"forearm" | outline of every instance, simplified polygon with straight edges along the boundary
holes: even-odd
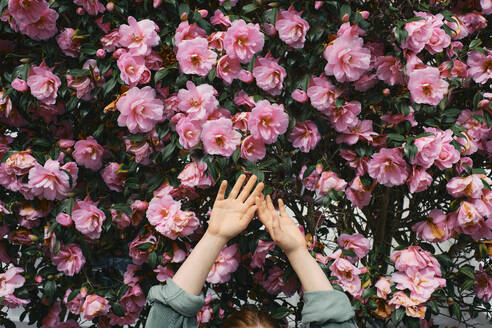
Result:
[[[300,248],[287,254],[290,263],[302,284],[304,291],[333,290],[332,286],[324,272],[312,256],[311,256],[306,248]]]
[[[199,295],[202,289],[207,276],[218,255],[226,244],[228,240],[206,232],[182,265],[178,270],[173,278],[173,280],[177,285],[190,294]]]

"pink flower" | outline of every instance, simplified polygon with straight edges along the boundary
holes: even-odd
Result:
[[[485,271],[481,270],[481,271],[475,273],[475,280],[474,289],[477,294],[477,297],[481,299],[486,302],[489,302],[492,298],[492,277],[489,276]]]
[[[25,271],[21,268],[12,266],[4,273],[0,274],[0,298],[14,293],[15,289],[24,286],[25,278],[19,274]]]
[[[446,285],[446,280],[441,278],[435,277],[435,273],[431,268],[426,268],[421,270],[413,269],[409,269],[404,272],[406,273],[397,272],[392,274],[391,280],[397,284],[396,287],[401,290],[405,289],[409,289],[411,291],[410,298],[419,298],[425,300],[429,299],[434,291],[439,287]]]
[[[250,161],[255,162],[264,158],[266,154],[266,148],[264,142],[260,139],[256,139],[252,136],[248,136],[242,141],[241,146],[241,157]]]
[[[407,183],[410,193],[415,193],[423,191],[427,189],[431,185],[433,180],[431,175],[423,168],[414,165],[410,174],[408,178]]]
[[[206,279],[207,282],[216,284],[217,283],[224,283],[231,279],[230,278],[231,274],[236,271],[239,266],[240,257],[240,253],[239,248],[237,244],[233,244],[224,248],[219,254],[208,275]]]
[[[179,141],[181,145],[182,145],[184,149],[192,149],[197,146],[200,142],[201,129],[197,121],[193,121],[187,117],[182,117],[178,122],[176,126],[176,131],[179,136]]]
[[[19,92],[24,92],[28,90],[28,86],[26,82],[26,81],[23,80],[18,78],[15,78],[11,83],[12,88]]]
[[[451,36],[448,35],[445,30],[440,27],[444,24],[443,19],[444,19],[443,15],[439,13],[434,16],[430,19],[433,27],[431,36],[428,42],[425,47],[431,55],[432,54],[440,53],[451,44]]]
[[[37,41],[46,40],[54,36],[58,31],[56,24],[56,22],[59,16],[55,10],[51,9],[47,9],[42,12],[38,20],[34,22],[26,24],[20,24],[19,29],[21,33],[26,35],[32,39]]]
[[[316,125],[313,121],[308,120],[301,122],[297,122],[295,126],[292,131],[288,137],[288,141],[292,142],[293,146],[300,149],[301,151],[306,153],[310,151],[315,148],[318,143],[321,139],[321,136]]]
[[[8,0],[8,11],[10,15],[15,18],[16,21],[22,24],[26,24],[33,23],[39,20],[42,14],[49,6],[48,2],[44,0],[30,0],[26,1],[20,0]]]
[[[164,282],[166,279],[171,278],[173,277],[175,272],[170,268],[167,266],[160,265],[152,272],[156,272],[157,274],[156,279],[161,282]]]
[[[432,105],[434,106],[438,105],[448,91],[448,82],[441,78],[440,75],[439,69],[435,67],[427,67],[427,68],[415,70],[409,74],[408,88],[413,102]]]
[[[202,84],[196,87],[193,82],[189,81],[186,83],[187,89],[180,89],[178,93],[178,109],[188,114],[190,119],[202,122],[204,122],[210,114],[214,112],[218,107],[219,103],[215,96],[217,92],[210,84]]]
[[[387,299],[387,295],[391,294],[390,281],[388,278],[382,277],[376,282],[375,286],[377,289],[377,296],[384,299]]]
[[[106,218],[104,212],[97,207],[95,203],[90,200],[87,197],[84,201],[80,200],[76,200],[72,213],[72,219],[75,225],[75,228],[90,239],[99,239],[102,229],[102,225]]]
[[[229,158],[237,148],[241,141],[241,134],[233,128],[231,119],[225,118],[220,118],[220,119],[209,121],[203,124],[203,128],[201,138],[204,148],[204,152],[207,154],[221,155]]]
[[[82,267],[85,263],[85,258],[80,247],[76,244],[69,244],[61,247],[57,254],[52,257],[53,264],[57,266],[57,270],[60,271],[69,276],[79,273]]]
[[[299,174],[299,178],[306,189],[313,191],[316,189],[316,186],[320,176],[323,171],[323,167],[321,164],[317,164],[315,168],[308,176],[304,177],[305,172],[307,168],[305,165],[303,165]]]
[[[210,23],[213,25],[222,25],[226,27],[230,27],[231,26],[231,22],[228,16],[225,16],[221,10],[219,9],[217,9],[212,17],[210,17]]]
[[[56,217],[56,222],[57,222],[61,225],[66,227],[71,225],[72,224],[72,220],[71,216],[65,213],[61,212]]]
[[[484,15],[488,15],[492,14],[492,1],[490,0],[480,0],[481,10],[482,8],[482,14]]]
[[[120,25],[119,30],[119,44],[124,47],[128,48],[134,55],[141,55],[145,56],[150,54],[152,47],[158,45],[160,41],[160,37],[157,33],[158,27],[152,20],[146,19],[137,22],[135,18],[129,15],[128,20],[128,25],[124,24]]]
[[[234,79],[238,78],[241,68],[240,63],[238,59],[232,59],[227,55],[223,55],[219,60],[217,64],[217,76],[223,79],[226,84],[231,84]]]
[[[400,271],[406,271],[410,269],[421,270],[427,268],[431,268],[434,272],[436,276],[441,276],[440,264],[438,262],[429,252],[424,250],[419,246],[411,246],[406,249],[400,251],[396,251],[392,253],[390,257],[391,261],[395,263],[395,268]]]
[[[436,209],[432,209],[429,214],[426,221],[419,222],[412,226],[412,230],[416,232],[418,237],[431,242],[440,242],[445,240],[450,239],[453,226],[449,226],[448,217],[442,210]]]
[[[296,101],[300,103],[305,103],[309,99],[307,93],[304,91],[300,89],[297,89],[292,92],[291,97]]]
[[[311,105],[320,111],[323,112],[333,107],[334,107],[336,99],[341,93],[333,84],[332,82],[322,75],[321,77],[312,76],[307,90],[307,94],[311,101]]]
[[[361,273],[361,271],[347,260],[339,257],[334,261],[330,267],[331,272],[334,276],[338,278],[337,284],[338,282],[346,292],[347,291],[353,295],[359,294],[361,287],[361,280],[359,276]]]
[[[119,98],[116,104],[117,109],[121,112],[118,118],[118,126],[126,126],[131,133],[148,132],[152,130],[156,124],[162,119],[164,105],[161,100],[156,97],[155,91],[151,86],[147,86],[140,89],[137,86],[132,88]]]
[[[271,104],[266,100],[261,100],[256,103],[256,105],[251,112],[248,122],[248,127],[251,132],[251,134],[254,138],[263,140],[267,144],[271,144],[277,141],[278,136],[285,133],[287,129],[289,121],[288,113],[285,113],[283,105]]]
[[[88,14],[94,16],[99,14],[97,13],[103,13],[105,10],[105,6],[101,4],[98,0],[74,0],[74,3],[78,5],[83,7]]]
[[[260,28],[258,24],[254,25],[251,23],[246,24],[245,20],[239,19],[232,22],[231,27],[228,28],[224,40],[224,47],[227,54],[231,59],[238,58],[241,63],[248,63],[252,58],[254,54],[262,50],[264,45],[264,35],[260,32]]]
[[[180,184],[188,187],[207,188],[213,185],[213,180],[209,174],[204,172],[207,170],[207,164],[202,161],[193,161],[185,166],[185,167],[178,176],[178,179],[182,182]]]
[[[101,175],[104,181],[109,189],[118,192],[122,192],[125,181],[125,174],[119,171],[122,165],[115,162],[111,162],[101,171]]]
[[[80,140],[75,143],[74,148],[73,156],[77,163],[78,164],[85,167],[95,171],[99,170],[102,166],[102,157],[104,149],[91,135],[85,140]]]
[[[150,77],[150,71],[145,65],[145,61],[144,57],[136,55],[130,52],[126,52],[119,57],[117,61],[117,65],[120,71],[120,78],[127,84],[131,86],[135,86],[138,84],[143,84],[147,83]]]
[[[354,127],[348,127],[346,131],[337,136],[336,141],[338,143],[345,143],[349,145],[355,144],[360,140],[364,139],[368,142],[373,142],[373,136],[377,136],[378,134],[372,130],[372,125],[373,121],[369,120],[360,121],[360,119]]]
[[[148,256],[156,246],[157,242],[158,242],[157,237],[149,233],[143,235],[138,235],[130,242],[129,247],[129,255],[132,259],[134,264],[139,265],[143,264],[143,263],[148,261]],[[143,245],[147,248],[142,249]]]
[[[480,174],[473,174],[466,177],[453,177],[446,185],[447,192],[453,197],[458,198],[464,196],[472,198],[479,198],[482,196],[482,192],[484,185],[481,179],[485,179],[485,176]]]
[[[108,300],[98,295],[91,294],[93,295],[87,295],[81,309],[83,317],[88,320],[91,320],[98,316],[101,316],[106,314],[109,312],[110,308]]]
[[[363,47],[363,39],[350,33],[350,30],[344,33],[327,46],[322,56],[327,60],[327,64],[325,67],[325,74],[335,76],[336,80],[340,82],[355,81],[359,79],[370,67],[371,53],[369,49]]]
[[[316,192],[318,195],[325,196],[332,190],[334,189],[338,191],[345,189],[347,182],[340,178],[335,172],[329,171],[322,172],[318,181],[316,185]]]
[[[180,71],[185,74],[196,74],[200,76],[206,76],[213,67],[217,58],[217,54],[209,48],[207,39],[199,37],[189,40],[185,40],[181,42],[177,52],[176,59],[178,60]]]
[[[65,28],[56,38],[57,43],[60,48],[65,55],[75,58],[79,56],[80,50],[80,43],[79,39],[75,38],[76,34],[75,30],[71,28]]]
[[[382,148],[379,152],[374,154],[368,164],[368,174],[379,183],[389,187],[404,184],[407,178],[409,171],[409,166],[403,158],[401,149],[397,148],[387,149],[389,148]]]
[[[280,10],[278,14],[277,19],[275,23],[275,27],[279,34],[279,38],[291,47],[299,49],[304,47],[305,37],[309,28],[308,22],[301,18],[302,12],[297,12],[293,6],[291,5],[288,10]]]
[[[190,40],[199,37],[205,38],[207,35],[206,31],[201,28],[195,23],[194,23],[190,25],[188,21],[184,21],[179,24],[179,25],[176,31],[174,39],[175,39],[175,44],[178,49],[181,42],[185,40]]]
[[[349,102],[345,102],[343,106],[330,108],[328,112],[330,118],[330,122],[337,132],[345,132],[349,128],[354,128],[359,122],[358,116],[361,111],[361,106],[360,102],[356,101],[351,101]]]
[[[337,242],[340,247],[350,250],[354,251],[358,258],[360,259],[366,256],[370,249],[370,241],[361,234],[356,233],[351,235],[346,234],[342,234],[337,238]]]
[[[139,285],[135,285],[130,288],[118,301],[122,306],[125,312],[125,315],[121,317],[116,315],[112,313],[109,314],[110,320],[110,324],[113,326],[119,325],[118,326],[132,325],[136,321],[140,314],[142,309],[146,302],[146,298],[144,293]]]
[[[233,127],[242,131],[245,132],[247,131],[247,124],[249,117],[250,113],[248,112],[238,112],[231,118],[233,122]]]
[[[472,77],[475,82],[481,84],[485,84],[488,80],[492,78],[492,51],[487,49],[486,48],[487,55],[475,50],[468,53],[467,65],[470,67],[468,71],[469,75]]]
[[[396,84],[403,84],[403,66],[398,58],[391,56],[383,56],[378,59],[377,66],[377,78],[392,86]]]
[[[54,74],[51,71],[44,63],[38,66],[31,66],[29,74],[27,79],[27,83],[31,90],[31,94],[36,98],[41,101],[47,104],[55,104],[56,101],[58,88],[61,86],[61,82],[59,78]]]
[[[268,53],[266,57],[257,57],[254,66],[252,73],[256,80],[257,86],[273,96],[277,96],[281,94],[283,86],[283,82],[286,76],[286,72],[284,68],[278,64],[279,59],[275,59]]]
[[[48,159],[45,164],[44,167],[38,164],[29,170],[29,186],[32,190],[33,195],[50,200],[60,200],[64,199],[71,188],[70,181],[74,177],[71,177],[65,172],[61,170],[59,162],[51,159]],[[72,181],[73,186],[76,181]]]
[[[275,243],[273,242],[266,242],[262,240],[258,240],[258,244],[253,255],[250,265],[253,268],[262,268],[265,262],[266,255],[275,247]]]
[[[416,53],[418,53],[423,50],[426,45],[429,41],[433,33],[433,27],[429,19],[423,18],[423,19],[410,22],[406,23],[404,27],[408,33],[408,36],[406,42],[402,44],[402,47],[410,50]]]
[[[70,301],[68,301],[68,298],[72,291],[69,287],[65,293],[63,300],[68,310],[73,313],[77,315],[80,313],[83,304],[86,296],[87,294],[87,289],[85,288],[81,288],[79,293]]]

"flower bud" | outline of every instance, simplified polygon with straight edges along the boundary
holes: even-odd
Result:
[[[96,53],[97,58],[102,59],[106,56],[106,53],[104,49],[101,48],[97,50]]]
[[[114,10],[114,3],[112,2],[108,2],[106,5],[107,12],[108,11],[110,12]]]

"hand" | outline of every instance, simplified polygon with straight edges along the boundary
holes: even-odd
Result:
[[[261,197],[256,197],[255,201],[258,208],[258,215],[260,220],[264,224],[272,239],[286,254],[287,256],[297,250],[307,250],[305,237],[299,229],[297,225],[287,213],[283,201],[279,198],[278,203],[280,214],[278,214],[272,203],[270,196],[267,195],[266,203],[262,194]]]
[[[241,192],[240,191],[247,176],[243,174],[237,180],[228,197],[224,199],[227,186],[227,180],[222,181],[210,216],[209,226],[207,232],[212,235],[228,240],[236,236],[246,228],[252,219],[257,208],[255,204],[255,197],[260,194],[264,186],[261,181],[251,194],[251,191],[257,180],[255,175],[251,176]]]

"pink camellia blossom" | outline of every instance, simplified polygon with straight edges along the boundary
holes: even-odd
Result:
[[[42,12],[38,20],[34,22],[26,24],[19,24],[19,29],[21,33],[26,35],[32,39],[38,41],[50,39],[52,37],[58,32],[56,22],[59,16],[55,10],[49,8]]]
[[[124,24],[120,25],[119,30],[119,44],[124,47],[128,48],[134,55],[141,55],[145,56],[150,54],[152,47],[158,45],[160,41],[160,37],[157,33],[158,27],[152,20],[144,19],[137,22],[135,18],[129,15],[128,20],[128,25]]]
[[[204,122],[210,114],[214,112],[219,107],[219,102],[215,97],[217,93],[214,87],[208,84],[202,84],[196,87],[193,82],[189,81],[186,84],[187,89],[180,89],[177,96],[178,104],[178,109],[188,114],[190,119],[201,122]]]
[[[409,74],[408,89],[409,89],[412,101],[416,103],[427,104],[435,106],[438,105],[448,91],[448,82],[441,78],[440,75],[439,69],[435,67],[427,67],[427,68],[415,70]]]
[[[360,140],[365,140],[370,143],[373,142],[373,136],[379,135],[373,131],[372,126],[373,120],[366,120],[360,121],[360,119],[354,127],[348,127],[346,131],[337,136],[336,141],[338,143],[345,143],[349,145],[355,144]]]
[[[24,272],[24,269],[15,266],[11,266],[5,273],[0,274],[0,298],[14,293],[15,289],[24,286],[25,279],[20,273]]]
[[[226,27],[230,27],[231,26],[231,22],[228,16],[225,16],[221,10],[219,9],[217,9],[212,17],[210,17],[210,23],[213,25],[222,25]]]
[[[149,204],[147,212],[147,217],[150,223],[155,226],[156,230],[166,237],[174,240],[178,237],[182,237],[192,234],[199,225],[199,221],[193,212],[180,210],[180,202],[173,200],[170,195],[163,197],[154,197]]]
[[[419,298],[425,300],[429,299],[432,294],[438,287],[442,287],[446,285],[445,279],[441,278],[435,277],[435,273],[431,268],[426,268],[421,270],[411,269],[404,272],[406,273],[397,272],[393,273],[391,280],[397,284],[396,287],[401,290],[405,289],[409,289],[411,293],[410,296],[412,298]]]
[[[181,206],[179,201],[175,201],[170,195],[165,197],[154,197],[149,204],[146,214],[149,221],[152,225],[156,226],[165,222],[165,221],[172,220],[172,218],[179,210]]]
[[[447,34],[445,30],[441,28],[444,24],[443,20],[444,18],[442,14],[438,13],[430,18],[432,29],[432,33],[425,47],[429,52],[431,54],[441,53],[445,49],[451,44],[451,36]]]
[[[70,226],[72,223],[73,222],[71,216],[65,213],[61,212],[56,217],[56,222],[63,226]]]
[[[382,184],[388,187],[404,184],[409,174],[409,166],[403,158],[402,150],[399,148],[382,148],[379,152],[374,154],[368,164],[368,172],[370,176],[378,181],[378,183]]]
[[[248,131],[247,130],[247,124],[249,117],[250,113],[248,112],[237,112],[237,113],[233,115],[231,119],[232,119],[234,128],[238,129],[244,132]]]
[[[373,184],[369,188],[365,187],[360,178],[360,175],[357,175],[352,181],[349,186],[345,191],[347,198],[352,202],[352,206],[355,206],[359,208],[362,208],[366,206],[370,203],[372,197],[371,192],[376,185],[376,181],[373,181]]]
[[[341,93],[334,85],[331,81],[326,78],[325,76],[321,75],[320,77],[312,76],[309,84],[307,90],[307,94],[311,102],[311,105],[320,111],[325,112],[329,109],[335,106],[336,99]]]
[[[74,3],[78,5],[83,7],[86,12],[90,15],[94,16],[104,12],[106,7],[97,0],[74,0]]]
[[[157,243],[157,237],[149,233],[143,235],[137,235],[129,244],[129,255],[132,259],[134,264],[140,265],[148,261],[149,255],[154,248]],[[148,245],[147,249],[140,249],[141,245]]]
[[[283,86],[283,82],[286,76],[286,72],[284,68],[278,64],[279,59],[273,58],[269,52],[265,57],[257,57],[254,65],[252,73],[256,80],[257,86],[273,96],[277,96],[281,94]]]
[[[118,301],[122,306],[125,312],[125,315],[121,317],[116,315],[113,312],[109,313],[110,323],[111,326],[119,326],[132,325],[136,321],[140,314],[146,302],[146,298],[144,293],[139,285],[135,285],[130,288]]]
[[[70,301],[68,301],[68,298],[72,291],[69,287],[65,293],[63,300],[68,310],[73,313],[77,315],[80,314],[81,309],[87,294],[87,288],[81,288],[79,293]]]
[[[338,191],[345,189],[347,182],[340,178],[335,172],[331,171],[322,172],[316,185],[316,192],[318,195],[325,196],[332,190],[334,189]]]
[[[150,71],[145,65],[145,61],[144,57],[136,55],[130,52],[126,52],[119,56],[117,61],[117,65],[120,71],[120,77],[124,82],[130,86],[135,86],[138,84],[144,84],[148,82],[146,78],[150,76]]]
[[[200,142],[201,128],[197,122],[192,120],[187,117],[182,117],[178,122],[176,126],[176,131],[179,136],[179,142],[183,147],[185,149],[192,149],[197,146]]]
[[[98,208],[96,202],[91,201],[87,196],[85,200],[76,200],[73,208],[72,215],[72,219],[75,225],[75,228],[90,239],[99,239],[102,229],[102,225],[106,218],[104,212]]]
[[[38,21],[42,14],[49,6],[48,2],[44,0],[29,0],[25,1],[21,0],[8,0],[8,11],[11,16],[18,22],[24,24],[29,24]]]
[[[391,294],[390,281],[388,278],[382,277],[376,282],[375,286],[377,290],[377,296],[380,298],[387,299],[387,295]]]
[[[422,19],[409,22],[404,25],[405,30],[408,32],[408,36],[406,42],[402,44],[402,48],[408,49],[416,53],[422,51],[429,41],[433,33],[433,28],[432,24],[430,20],[422,17]],[[415,13],[416,15],[419,13]]]
[[[454,177],[450,179],[446,185],[447,192],[453,197],[458,198],[464,196],[472,198],[480,198],[482,195],[482,191],[484,187],[482,180],[486,176],[479,174],[473,174],[466,177]]]
[[[86,320],[91,320],[98,316],[102,316],[108,313],[110,309],[110,306],[108,300],[98,295],[92,294],[86,297],[81,309],[82,315]]]
[[[17,78],[15,78],[11,83],[12,88],[19,92],[25,92],[29,89],[28,88],[27,82],[21,79]]]
[[[253,268],[262,268],[265,262],[266,255],[275,247],[275,243],[273,242],[267,242],[262,240],[258,240],[258,244],[253,255],[250,265]]]
[[[488,15],[492,14],[492,1],[490,0],[480,0],[481,11],[483,15]]]
[[[242,141],[241,146],[241,157],[250,161],[255,162],[264,158],[266,154],[266,148],[264,142],[260,139],[256,139],[252,136],[248,136]]]
[[[111,218],[112,222],[116,223],[117,227],[117,228],[122,230],[129,226],[131,221],[130,217],[125,213],[125,212],[114,209],[110,209]]]
[[[338,278],[337,282],[341,285],[343,289],[353,295],[357,295],[360,291],[361,287],[361,280],[358,274],[362,274],[360,270],[347,260],[339,257],[331,264],[330,268],[332,275]]]
[[[288,140],[292,143],[295,148],[299,148],[301,151],[306,153],[314,149],[321,139],[321,136],[315,123],[311,120],[307,120],[302,122],[297,122],[295,126],[292,131],[288,137]]]
[[[30,88],[32,95],[39,100],[47,104],[55,104],[56,101],[58,88],[61,86],[61,82],[57,75],[52,73],[52,69],[48,68],[44,61],[41,65],[37,66],[31,66],[27,80],[27,83]]]
[[[297,89],[292,92],[291,97],[296,101],[300,103],[304,103],[308,101],[308,96],[306,92],[300,89]]]
[[[80,39],[76,38],[76,30],[69,28],[65,28],[56,38],[57,43],[60,48],[65,55],[75,58],[79,56],[80,50],[80,46],[81,44]]]
[[[231,274],[236,271],[239,266],[240,258],[240,253],[239,248],[237,244],[233,244],[224,248],[219,254],[208,275],[206,279],[207,282],[216,284],[219,283],[223,283],[227,282],[230,278]]]
[[[202,161],[193,161],[185,166],[185,168],[179,173],[178,178],[182,185],[189,187],[206,188],[212,186],[213,180],[209,173],[204,173],[207,169],[207,164]]]
[[[325,74],[335,76],[336,80],[340,82],[355,81],[359,79],[370,67],[371,51],[367,48],[363,47],[363,39],[357,36],[352,35],[348,29],[345,33],[338,37],[325,48],[323,55],[327,62],[325,69]]]
[[[305,37],[309,29],[309,24],[301,16],[303,12],[297,12],[293,6],[291,5],[288,10],[280,10],[278,14],[277,19],[275,23],[275,28],[278,32],[280,39],[293,48],[299,49],[304,47]]]
[[[403,79],[403,66],[399,59],[395,57],[391,56],[383,56],[378,59],[377,64],[377,77],[388,85],[392,86],[396,84],[403,84],[404,80]]]
[[[451,235],[452,228],[448,224],[448,218],[446,214],[441,210],[437,209],[432,209],[429,214],[426,221],[419,222],[412,226],[412,230],[416,232],[418,237],[431,242],[440,242],[449,239]]]
[[[99,170],[102,166],[102,157],[104,150],[102,146],[90,135],[86,140],[80,140],[75,143],[74,147],[73,156],[77,163],[78,164],[87,168],[95,171]]]
[[[238,78],[239,74],[241,70],[241,66],[238,59],[232,59],[227,55],[223,55],[219,60],[217,64],[217,76],[223,79],[226,84],[231,84],[234,79]]]
[[[408,188],[411,193],[415,193],[423,191],[427,189],[431,185],[433,180],[431,175],[423,168],[414,165],[409,175],[407,182]]]
[[[201,139],[203,143],[205,154],[214,154],[229,157],[234,153],[241,141],[241,134],[233,128],[232,120],[227,118],[220,118],[220,119],[208,121],[203,124]]]
[[[252,59],[253,55],[261,51],[264,45],[264,35],[260,32],[260,28],[258,24],[247,23],[241,19],[237,19],[232,22],[226,33],[224,40],[224,48],[228,56],[233,59],[237,58],[242,63],[247,63]]]
[[[70,244],[61,246],[57,254],[52,257],[53,264],[57,266],[57,270],[62,272],[68,276],[72,276],[75,274],[79,273],[82,267],[85,263],[85,257],[83,256],[81,248],[76,244]]]
[[[477,294],[477,297],[481,299],[486,302],[489,302],[492,298],[492,277],[490,276],[489,276],[483,269],[475,273],[475,280],[474,289]]]
[[[49,200],[60,200],[64,199],[71,188],[70,181],[74,177],[71,177],[65,172],[61,170],[59,162],[48,158],[44,166],[38,164],[29,170],[29,186],[32,190],[33,195]],[[76,181],[72,181],[73,186]]]
[[[370,241],[361,234],[356,233],[351,235],[347,234],[342,234],[337,238],[337,242],[339,246],[343,248],[348,250],[352,250],[357,256],[360,259],[367,255],[370,249]]]
[[[328,111],[331,123],[337,132],[345,132],[348,128],[352,128],[356,126],[359,122],[357,115],[359,115],[361,111],[361,106],[360,102],[356,101],[345,102],[343,106],[337,107],[333,107]]]
[[[287,129],[289,121],[288,114],[285,112],[282,104],[271,104],[266,100],[261,100],[256,103],[256,105],[251,112],[248,122],[248,127],[251,133],[254,138],[263,140],[267,144],[271,144],[277,141],[278,136],[285,133]]]
[[[206,38],[208,36],[207,35],[206,31],[201,28],[196,24],[198,23],[189,24],[187,20],[183,21],[179,24],[174,37],[175,41],[175,44],[178,49],[182,41],[187,40],[191,40],[198,37]]]
[[[419,298],[408,297],[406,293],[402,291],[397,291],[399,292],[394,293],[392,299],[388,302],[388,306],[389,305],[396,308],[400,308],[401,306],[405,307],[405,312],[407,316],[423,319],[425,318],[426,306],[421,304],[427,300]]]
[[[156,97],[155,89],[149,86],[141,88],[133,87],[116,101],[116,108],[120,111],[120,115],[118,118],[118,125],[122,127],[126,126],[130,133],[148,132],[152,130],[156,124],[162,118],[164,106],[161,100]]]
[[[485,84],[488,80],[492,78],[492,50],[486,49],[487,55],[475,50],[468,53],[467,65],[470,67],[468,71],[469,75],[472,77],[475,82],[481,84]]]
[[[441,272],[440,265],[436,259],[427,251],[423,250],[420,246],[411,246],[406,249],[399,251],[393,252],[390,256],[390,260],[395,264],[395,268],[399,271],[405,272],[410,269],[421,270],[428,268],[432,269],[436,276],[441,276]]]
[[[177,52],[176,59],[178,60],[180,71],[185,74],[196,74],[200,76],[206,76],[215,64],[217,58],[217,54],[209,48],[207,39],[198,37],[190,40],[185,40],[181,42]]]
[[[122,165],[115,162],[111,162],[101,171],[101,175],[104,181],[109,189],[118,192],[122,192],[125,181],[125,175],[119,171]]]

